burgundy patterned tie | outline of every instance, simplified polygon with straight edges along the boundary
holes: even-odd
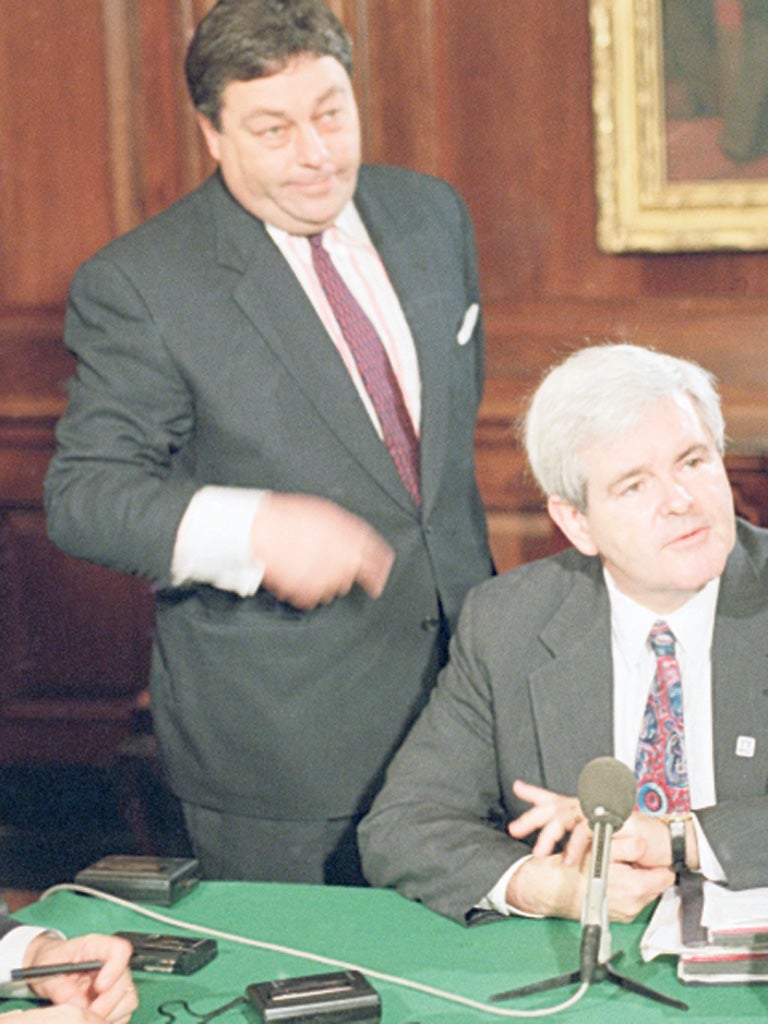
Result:
[[[416,505],[420,505],[419,460],[419,443],[399,385],[384,346],[375,328],[345,283],[322,244],[322,232],[309,237],[314,268],[354,359],[381,426],[386,444],[405,486]]]
[[[685,751],[681,679],[679,666],[675,653],[675,638],[665,622],[656,622],[649,636],[649,642],[656,656],[657,664],[656,674],[650,690],[639,741],[635,772],[638,784],[637,809],[651,815],[680,815],[690,811],[690,799]]]

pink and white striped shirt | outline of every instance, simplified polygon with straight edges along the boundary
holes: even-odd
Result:
[[[332,227],[324,231],[323,244],[345,282],[375,327],[387,352],[417,434],[419,433],[421,398],[420,376],[413,338],[398,299],[381,260],[354,205],[349,202]],[[312,266],[309,243],[306,237],[293,235],[271,225],[266,225],[266,229],[284,256],[304,289],[337,348],[365,406],[380,435],[381,431],[375,411],[359,375],[354,360]]]

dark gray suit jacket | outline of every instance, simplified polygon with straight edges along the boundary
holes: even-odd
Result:
[[[426,709],[391,766],[384,788],[359,830],[364,872],[374,885],[391,886],[462,922],[513,862],[531,851],[505,834],[505,822],[526,809],[511,792],[516,778],[566,794],[575,794],[579,772],[592,758],[613,753],[613,709],[609,603],[600,564],[571,550],[522,567],[476,588],[468,597],[451,647],[451,658]],[[716,805],[696,813],[732,888],[768,884],[768,533],[739,522],[737,544],[729,558],[720,588],[713,645],[713,714]],[[739,735],[756,739],[753,758],[736,754]]]
[[[365,807],[381,772],[433,683],[441,656],[437,625],[442,610],[453,621],[468,589],[491,573],[484,514],[475,484],[472,442],[483,377],[481,323],[465,345],[456,340],[468,306],[480,301],[473,236],[463,203],[453,189],[439,180],[392,168],[363,167],[355,202],[391,278],[414,336],[422,381],[421,466],[423,507],[416,511],[310,301],[262,225],[231,197],[218,175],[159,216],[110,245],[79,269],[71,291],[65,339],[79,361],[46,485],[49,534],[57,544],[72,555],[155,580],[159,589],[151,705],[162,754],[174,789],[182,798],[236,813],[300,819],[345,816]],[[247,600],[209,587],[170,590],[169,571],[178,524],[194,492],[205,483],[324,495],[370,522],[394,547],[397,559],[383,596],[374,602],[357,587],[348,596],[307,614],[285,606],[262,592]]]

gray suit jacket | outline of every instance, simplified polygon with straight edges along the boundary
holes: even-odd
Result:
[[[263,226],[231,197],[218,175],[145,225],[114,242],[81,267],[72,287],[64,339],[79,361],[46,485],[49,534],[67,553],[154,580],[158,588],[157,630],[152,677],[152,709],[163,758],[175,791],[186,799],[236,813],[292,818],[345,816],[365,807],[384,766],[431,688],[441,659],[440,610],[453,621],[468,589],[491,573],[485,521],[474,478],[473,437],[483,377],[482,326],[461,346],[456,340],[468,307],[479,300],[473,233],[462,201],[445,182],[393,168],[363,167],[355,202],[391,278],[414,336],[422,381],[421,465],[423,506],[415,509],[312,305]],[[169,571],[178,524],[194,492],[204,484],[265,488],[326,496],[370,522],[395,547],[396,561],[384,594],[374,602],[359,589],[310,613],[300,613],[261,592],[247,601],[209,587],[170,590]]]
[[[451,649],[451,658],[426,709],[391,766],[385,785],[359,831],[365,874],[376,885],[391,886],[462,922],[513,862],[530,852],[527,844],[511,840],[504,830],[505,822],[525,809],[510,790],[516,777],[564,794],[575,794],[579,772],[592,758],[613,753],[612,673],[608,598],[599,561],[570,550],[525,566],[475,588],[467,599]],[[716,805],[696,812],[733,888],[768,884],[768,613],[768,532],[739,523],[737,544],[728,561],[721,584],[713,644],[713,708]],[[739,735],[756,738],[753,758],[736,754]]]

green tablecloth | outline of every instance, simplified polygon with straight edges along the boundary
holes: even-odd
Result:
[[[574,970],[578,966],[580,927],[574,922],[515,919],[466,929],[390,891],[273,884],[209,882],[201,884],[170,908],[145,908],[189,923],[342,961],[368,972],[396,975],[483,1002],[492,993]],[[682,1024],[768,1020],[768,986],[684,986],[678,982],[672,957],[642,964],[638,947],[644,923],[611,926],[612,949],[625,951],[617,967],[634,979],[690,1004],[689,1012],[669,1008],[603,981],[593,985],[579,1002],[553,1019],[624,1024],[666,1022],[679,1018]],[[190,977],[135,973],[141,1005],[134,1017],[135,1024],[161,1024],[158,1007],[170,1000],[185,999],[196,1012],[205,1013],[239,996],[249,983],[330,971],[338,968],[280,952],[255,948],[219,938],[219,954],[215,960]],[[71,935],[92,931],[132,930],[184,934],[182,930],[101,900],[67,891],[54,893],[16,915],[25,922],[52,925]],[[367,975],[382,997],[384,1024],[464,1024],[503,1019]],[[572,987],[529,996],[505,1005],[528,1011],[557,1004],[576,990]],[[241,1005],[216,1020],[224,1024],[253,1024],[254,1016]],[[174,1024],[194,1024],[194,1019],[180,1010]]]

